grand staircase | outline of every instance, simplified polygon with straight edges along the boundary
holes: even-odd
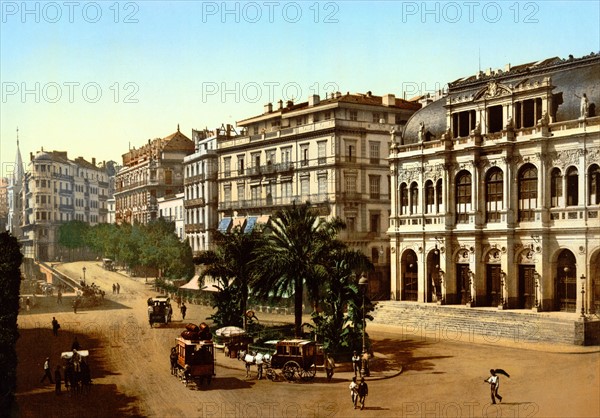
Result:
[[[373,323],[399,326],[403,334],[417,336],[431,340],[450,340],[472,342],[476,336],[492,344],[500,339],[513,341],[517,343],[533,343],[538,342],[572,344],[598,344],[598,333],[600,321],[594,320],[581,321],[578,314],[559,312],[535,312],[527,310],[499,310],[495,308],[470,308],[463,305],[443,305],[396,301],[379,301],[375,306]]]

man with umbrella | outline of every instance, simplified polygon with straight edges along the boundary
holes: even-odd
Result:
[[[510,377],[508,373],[501,369],[491,369],[490,372],[491,376],[487,379],[483,381],[491,385],[491,394],[492,404],[496,404],[496,397],[502,403],[502,396],[500,396],[498,392],[499,388],[499,378],[498,374],[502,374],[508,377]]]

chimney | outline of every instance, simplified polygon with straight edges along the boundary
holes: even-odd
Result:
[[[92,165],[96,166],[96,158],[94,157],[92,157]]]
[[[265,114],[270,113],[271,113],[273,109],[272,108],[272,103],[267,103],[269,104],[264,105],[264,112]]]
[[[338,91],[335,93],[335,98],[339,98],[342,97],[342,93]]]
[[[505,72],[509,72],[511,69],[511,64],[509,63],[505,65],[505,69],[504,70]]]
[[[30,161],[33,161],[34,158],[33,153],[34,152],[30,152]]]
[[[287,107],[290,108],[294,105],[294,104],[293,100],[288,100],[286,104]]]
[[[280,99],[278,102],[278,110],[282,110],[283,108],[283,101]]]
[[[320,96],[315,94],[310,96],[309,95],[308,102],[309,107],[312,107],[319,104],[320,100]]]
[[[393,94],[387,94],[382,97],[382,104],[385,106],[394,106],[395,104],[395,95]]]

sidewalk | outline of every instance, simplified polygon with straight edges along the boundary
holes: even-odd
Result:
[[[370,375],[365,377],[365,381],[372,381],[392,378],[402,374],[403,367],[392,362],[385,354],[376,352],[369,363]],[[245,375],[245,363],[235,358],[226,357],[221,350],[215,350],[215,360],[218,365],[225,368],[240,370],[240,374]],[[351,362],[337,363],[334,372],[334,378],[346,380],[350,381],[354,375]],[[317,376],[325,376],[325,371],[323,365],[317,365]],[[252,365],[251,376],[256,377],[256,366]]]

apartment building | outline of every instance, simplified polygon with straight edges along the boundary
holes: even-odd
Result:
[[[177,194],[183,192],[183,158],[194,151],[194,143],[180,131],[178,126],[176,132],[164,138],[149,140],[147,144],[139,148],[133,148],[123,155],[123,163],[116,175],[115,190],[115,221],[119,224],[124,222],[131,223],[135,222],[146,223],[158,217],[158,198]]]
[[[497,70],[489,70],[451,82],[447,95],[416,112],[406,124],[401,141],[393,144],[389,160],[392,176],[391,218],[388,232],[391,242],[391,295],[393,299],[518,309],[553,310],[572,312],[600,312],[600,118],[597,108],[600,98],[600,54],[592,54],[581,58],[551,58]]]
[[[184,192],[173,195],[168,195],[158,198],[157,201],[159,213],[159,217],[169,222],[173,222],[175,230],[174,232],[182,242],[186,239],[185,229],[184,196]]]
[[[184,204],[186,217],[185,232],[193,252],[196,256],[199,252],[213,249],[214,233],[218,224],[218,216],[217,207],[218,197],[217,176],[218,170],[217,141],[218,137],[228,137],[234,133],[230,125],[212,131],[204,130],[192,130],[192,136],[195,146],[194,153],[185,157],[183,161],[184,167],[184,179],[185,197]]]
[[[370,276],[370,293],[372,297],[390,297],[390,260],[389,239],[386,234],[390,209],[390,178],[387,158],[392,136],[402,128],[412,114],[422,106],[396,97],[392,94],[377,96],[371,93],[355,94],[336,92],[322,100],[318,95],[311,96],[306,103],[279,102],[275,107],[270,103],[265,106],[263,113],[237,122],[240,134],[217,137],[219,206],[219,230],[226,231],[237,225],[248,231],[258,222],[266,222],[270,214],[283,207],[308,201],[325,217],[341,217],[348,227],[339,237],[351,247],[361,251],[371,258],[377,270]]]
[[[35,154],[31,153],[28,167],[23,179],[23,209],[20,239],[25,257],[43,261],[52,261],[61,256],[61,250],[58,244],[58,233],[61,223],[76,220],[92,225],[108,222],[108,209],[107,205],[109,186],[109,176],[104,163],[97,165],[94,157],[90,162],[81,157],[72,160],[68,158],[67,152],[59,151],[44,151],[43,149]]]

